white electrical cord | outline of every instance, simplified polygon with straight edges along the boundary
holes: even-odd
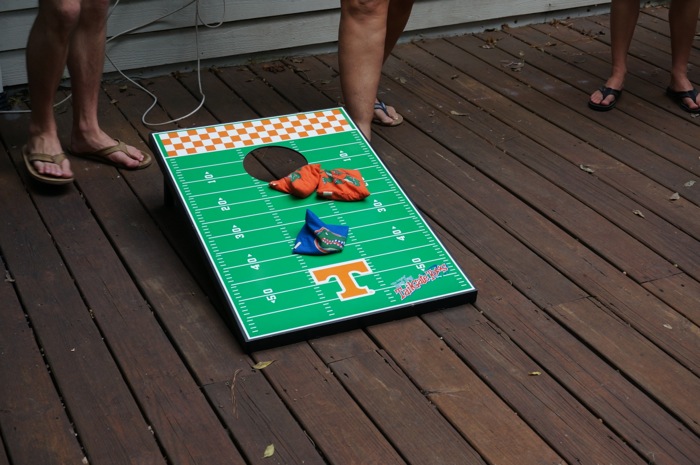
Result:
[[[222,18],[217,24],[208,24],[202,21],[199,11],[199,4],[200,0],[191,0],[190,2],[156,19],[143,24],[121,32],[107,39],[106,44],[122,36],[146,27],[182,10],[195,3],[195,16],[194,21],[197,70],[198,88],[201,97],[201,101],[196,108],[186,115],[167,121],[155,123],[146,122],[147,115],[156,105],[158,101],[157,97],[145,88],[137,83],[122,72],[114,63],[105,50],[105,57],[118,73],[124,78],[138,88],[149,95],[154,100],[151,105],[143,114],[141,120],[144,125],[149,126],[157,126],[169,124],[182,120],[196,113],[204,104],[206,97],[202,89],[201,76],[201,71],[199,47],[199,24],[212,29],[221,26],[224,22],[226,10],[226,0],[222,0],[223,9],[222,14]],[[8,111],[0,111],[0,114],[7,113],[30,113],[30,110],[12,110]],[[121,0],[117,0],[108,14],[107,19],[111,16]],[[72,97],[69,94],[66,98],[54,105],[56,107],[62,104]]]
[[[156,105],[158,101],[157,97],[147,89],[137,83],[127,76],[115,65],[107,54],[105,54],[106,58],[119,74],[130,82],[135,86],[153,98],[153,103],[144,113],[141,120],[144,125],[149,126],[159,126],[173,123],[186,118],[196,113],[204,104],[206,97],[202,89],[201,76],[201,71],[199,47],[199,30],[198,28],[200,23],[206,27],[211,28],[216,28],[222,25],[224,21],[226,9],[226,0],[222,0],[223,8],[221,21],[216,24],[210,25],[202,21],[199,12],[199,4],[200,0],[193,0],[177,9],[157,19],[144,24],[122,32],[111,37],[106,41],[109,42],[123,35],[133,32],[163,19],[187,7],[193,3],[195,4],[195,18],[194,22],[195,32],[195,47],[196,53],[198,89],[201,97],[201,101],[197,107],[189,113],[183,116],[167,121],[155,123],[147,122],[146,117]],[[110,14],[110,16],[118,4],[120,0],[117,0]]]

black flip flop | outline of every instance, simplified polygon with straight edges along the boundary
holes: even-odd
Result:
[[[588,107],[596,111],[608,111],[613,109],[616,105],[622,94],[622,90],[615,89],[603,86],[598,89],[603,96],[601,102],[610,95],[614,95],[614,100],[610,104],[606,105],[601,103],[594,103],[589,99],[588,103]]]
[[[697,101],[698,91],[694,88],[690,90],[686,91],[673,91],[669,86],[666,90],[666,95],[668,96],[675,102],[685,111],[692,114],[696,114],[700,113],[700,107],[696,108],[690,108],[684,101],[685,98],[688,98],[694,101]]]

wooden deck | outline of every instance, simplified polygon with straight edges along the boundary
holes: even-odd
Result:
[[[587,109],[586,98],[609,74],[608,16],[401,45],[386,65],[380,96],[403,112],[407,122],[396,128],[376,128],[373,146],[480,291],[475,303],[246,355],[203,290],[207,287],[183,217],[163,203],[163,178],[156,165],[141,172],[125,172],[75,159],[76,184],[64,189],[46,189],[28,181],[19,151],[26,137],[27,115],[0,116],[0,251],[5,273],[0,292],[0,465],[77,464],[443,464],[698,465],[700,447],[700,120],[683,112],[664,95],[670,58],[666,8],[645,10],[634,41],[626,90],[615,111],[600,114]],[[340,95],[335,54],[202,72],[206,106],[178,126],[191,127],[336,106]],[[145,147],[150,132],[177,126],[145,127],[139,119],[151,102],[147,95],[122,82],[105,82],[101,122],[114,136]],[[148,118],[152,123],[184,115],[197,106],[197,73],[152,78],[144,83],[160,100]],[[700,46],[693,52],[691,78],[700,86]],[[62,128],[68,128],[71,114],[64,106],[57,111]],[[275,361],[263,370],[252,367],[261,361]]]

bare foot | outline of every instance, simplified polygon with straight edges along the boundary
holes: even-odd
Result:
[[[613,93],[609,93],[607,96],[603,96],[602,90],[598,89],[592,93],[590,97],[590,102],[596,105],[609,106],[614,104],[616,97]],[[605,83],[604,87],[618,91],[622,90],[624,81],[622,79],[611,77]]]
[[[685,76],[681,78],[672,78],[668,88],[672,93],[682,93],[687,91],[691,91],[692,96],[693,85]],[[698,94],[694,100],[688,96],[679,100],[689,111],[694,112],[700,108],[700,94]]]
[[[395,126],[399,124],[403,121],[403,117],[397,113],[394,107],[386,105],[378,100],[376,100],[374,106],[374,116],[373,121],[374,123],[386,126]]]
[[[61,155],[63,152],[60,142],[56,139],[37,136],[29,139],[26,145],[23,149],[25,156],[29,156],[32,154],[43,154],[48,157],[40,157],[46,159],[55,158],[59,164],[48,161],[30,161],[36,172],[41,175],[59,179],[73,179],[73,173],[71,169],[69,160]]]

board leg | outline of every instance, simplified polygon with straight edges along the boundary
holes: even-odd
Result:
[[[167,181],[168,180],[164,180],[163,186],[164,196],[164,205],[167,207],[172,207],[174,204],[174,197],[173,193],[172,188]]]

